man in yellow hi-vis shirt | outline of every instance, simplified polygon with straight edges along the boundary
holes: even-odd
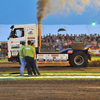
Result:
[[[32,70],[35,76],[36,74],[35,69],[34,60],[33,62],[35,55],[34,57],[35,53],[35,49],[31,46],[31,42],[32,41],[28,40],[28,44],[25,48],[24,50],[25,60],[27,64],[28,77],[29,75],[29,78],[31,74],[32,76]]]

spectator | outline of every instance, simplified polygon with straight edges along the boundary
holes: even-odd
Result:
[[[7,45],[6,43],[5,46],[3,48],[3,56],[6,57],[7,55],[7,48],[8,50]]]
[[[35,65],[33,61],[35,56],[34,57],[35,53],[35,49],[31,46],[31,41],[29,39],[27,43],[29,44],[25,47],[24,52],[25,60],[27,64],[28,77],[29,75],[29,78],[31,74],[32,76],[32,70],[35,76],[36,74],[35,69]]]
[[[66,47],[65,42],[63,40],[62,45],[63,49],[67,48]]]
[[[100,36],[97,41],[97,43],[100,43]]]
[[[62,47],[60,43],[58,47],[59,49],[60,52],[62,49]]]
[[[1,44],[1,54],[3,57],[3,50],[4,46],[2,42]]]
[[[84,42],[84,38],[82,36],[81,38],[81,42]]]
[[[41,48],[46,48],[46,42],[43,40],[42,39]]]
[[[52,43],[56,43],[55,38],[54,40],[54,36],[52,39]]]
[[[74,39],[73,38],[72,34],[71,33],[70,40]]]
[[[33,61],[34,61],[35,68],[38,75],[40,75],[40,72],[38,70],[37,60],[36,55],[36,51],[35,51],[35,55],[33,56],[35,56]],[[30,44],[32,45],[35,50],[35,44],[35,43]]]
[[[65,44],[65,48],[68,48],[69,46],[68,42],[66,40]]]
[[[91,42],[87,41],[87,45],[91,45]]]
[[[24,72],[25,64],[25,57],[23,53],[23,52],[25,48],[25,42],[22,42],[22,46],[20,47],[19,52],[20,64],[21,62],[20,67],[20,76],[24,76]]]
[[[58,46],[59,45],[55,44],[55,51],[58,51]]]
[[[97,48],[100,48],[100,43],[98,43],[97,46]]]
[[[95,38],[93,41],[94,46],[95,45],[97,45],[97,42]]]
[[[49,33],[49,36],[51,40],[52,38],[51,33]]]
[[[73,47],[72,46],[72,41],[70,39],[69,44],[69,48]]]
[[[59,39],[57,38],[56,37],[56,42],[59,43]]]
[[[97,41],[97,34],[95,32],[94,37]]]
[[[84,40],[84,46],[88,45],[87,44],[87,40]]]

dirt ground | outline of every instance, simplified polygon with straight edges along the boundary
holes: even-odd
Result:
[[[0,80],[0,100],[100,100],[100,80],[74,80],[69,79],[67,80],[31,80],[27,79],[29,80]],[[47,67],[39,66],[39,71],[100,71],[100,67],[87,67],[77,68],[69,66],[57,66]],[[0,72],[12,72],[14,73],[19,72],[20,67],[18,63],[0,63]]]
[[[0,81],[0,100],[100,100],[100,81],[98,80],[7,80],[3,81]]]
[[[100,67],[79,67],[81,68],[74,67],[69,66],[71,65],[64,66],[61,64],[56,65],[58,66],[45,66],[42,64],[40,65],[39,66],[39,71],[100,71]],[[19,63],[0,63],[0,72],[19,72],[20,68],[20,67]],[[26,67],[25,70],[26,71],[27,71]],[[49,65],[50,65],[50,64],[49,63]]]

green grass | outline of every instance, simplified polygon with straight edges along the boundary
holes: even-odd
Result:
[[[100,56],[91,56],[91,61],[100,60]]]
[[[100,71],[48,71],[50,72],[46,71],[40,71],[41,75],[39,76],[100,76]],[[11,76],[16,77],[20,77],[19,71],[18,74],[16,71],[16,74],[12,72],[0,72],[0,77],[13,77]],[[25,70],[24,75],[27,77],[28,76],[26,71]]]
[[[40,71],[41,74],[45,74],[48,73],[49,75],[51,72],[52,74],[57,74],[57,73],[60,73],[61,74],[61,73],[63,74],[66,73],[67,74],[67,73],[70,73],[71,74],[71,73],[86,73],[87,74],[87,73],[100,73],[100,71]],[[16,75],[16,74],[19,74],[19,72],[0,72],[0,74],[15,74]],[[24,72],[25,74],[27,74],[27,71]],[[15,73],[17,73],[15,74]]]
[[[40,73],[100,73],[100,71],[40,71]]]
[[[98,75],[41,75],[41,77],[44,76],[44,77],[47,76],[100,76]],[[14,78],[19,77],[20,79],[20,76],[18,75],[9,75],[11,76],[7,75],[7,76],[0,75],[0,77],[3,77],[1,78],[6,77],[16,77]],[[23,77],[28,77],[28,75],[27,75]],[[38,77],[37,75],[36,77]]]
[[[43,74],[48,73],[54,73],[52,74],[57,73],[100,73],[100,71],[40,71],[40,73],[45,73]],[[0,72],[0,74],[11,74],[18,73],[19,75],[19,72]],[[28,71],[24,71],[25,75],[27,72]]]
[[[6,62],[8,62],[8,58],[3,59],[5,58],[1,58],[0,61],[1,63]]]

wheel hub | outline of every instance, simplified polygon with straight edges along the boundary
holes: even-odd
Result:
[[[74,63],[77,65],[82,65],[84,61],[84,59],[81,55],[77,55],[74,59]]]

